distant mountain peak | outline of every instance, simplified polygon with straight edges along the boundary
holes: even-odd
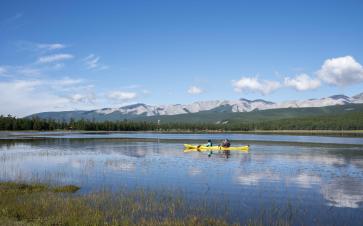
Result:
[[[268,101],[261,99],[256,99],[251,102],[262,102],[268,104],[274,104],[274,102]]]
[[[352,98],[355,104],[356,103],[363,103],[363,92],[361,93],[356,95],[352,97]]]
[[[50,118],[59,119],[74,117],[74,115],[78,115],[78,118],[91,119],[115,120],[128,119],[133,119],[139,117],[158,116],[169,115],[190,114],[202,112],[229,113],[232,112],[249,112],[259,110],[291,108],[320,107],[359,103],[363,103],[363,93],[350,97],[341,94],[319,99],[297,100],[287,101],[276,103],[260,99],[250,100],[243,98],[235,100],[218,100],[198,101],[188,104],[153,105],[148,105],[143,103],[139,103],[123,106],[119,108],[104,108],[96,110],[79,112],[81,111],[59,112],[34,114],[33,116],[45,117],[45,115]]]
[[[344,99],[348,100],[350,98],[348,96],[341,94],[337,95],[333,95],[329,97],[329,98],[337,100],[340,99]]]
[[[357,99],[363,98],[363,92],[361,93],[360,93],[352,97],[352,98]]]
[[[120,109],[127,109],[141,107],[146,107],[147,105],[143,103],[135,103],[137,104],[133,104],[120,107]]]
[[[239,100],[244,102],[251,103],[261,102],[267,104],[275,104],[272,102],[261,99],[249,100],[250,99],[240,98]]]
[[[243,98],[241,98],[238,100],[248,102],[253,102],[251,100]]]

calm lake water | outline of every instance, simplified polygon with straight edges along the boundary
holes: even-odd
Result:
[[[259,214],[264,209],[274,208],[293,211],[294,222],[307,224],[362,225],[363,217],[363,138],[263,135],[219,134],[159,134],[137,133],[121,134],[39,133],[16,133],[17,138],[34,136],[39,139],[9,139],[8,134],[0,141],[0,180],[11,180],[36,181],[67,184],[75,184],[81,187],[80,194],[104,188],[112,190],[142,188],[165,191],[176,191],[183,194],[190,199],[204,199],[225,203],[231,210],[231,219],[239,221],[248,216]],[[262,144],[252,142],[250,153],[233,152],[228,157],[222,153],[214,153],[209,158],[208,153],[196,152],[183,153],[183,143],[196,143],[210,137],[218,141],[222,138],[227,137],[234,140],[233,145],[242,145],[249,141],[267,141]],[[306,146],[303,142],[333,144],[351,144],[351,146],[317,145]],[[120,138],[159,138],[160,142],[149,140],[125,140]],[[282,142],[299,142],[299,145],[286,144]]]
[[[93,132],[87,133],[71,132],[12,132],[8,133],[0,133],[0,138],[15,137],[19,136],[22,137],[36,137],[59,138],[129,138],[152,139],[161,139],[172,140],[176,139],[181,140],[202,140],[213,139],[219,141],[226,138],[226,137],[231,140],[244,141],[246,142],[251,141],[286,142],[293,142],[333,144],[358,144],[363,145],[363,137],[346,137],[324,136],[288,135],[279,135],[271,134],[273,135],[250,134],[220,134],[216,133],[210,134],[193,134],[171,133],[142,133],[138,132],[122,133],[101,133]]]

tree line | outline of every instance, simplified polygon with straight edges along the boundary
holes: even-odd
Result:
[[[264,121],[245,122],[241,121],[232,121],[224,124],[204,123],[187,123],[181,122],[163,123],[159,124],[155,122],[133,121],[126,120],[116,121],[101,121],[79,120],[61,121],[49,119],[31,118],[17,118],[10,115],[6,116],[0,116],[0,130],[40,130],[44,131],[59,130],[75,130],[98,131],[170,131],[174,130],[187,131],[201,131],[205,130],[226,131],[243,131],[266,130],[363,130],[363,112],[356,112],[344,114],[325,116],[303,117]]]

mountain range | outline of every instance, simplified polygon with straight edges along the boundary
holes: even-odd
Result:
[[[141,103],[124,106],[117,108],[108,108],[86,111],[72,111],[50,112],[43,112],[27,116],[27,118],[34,117],[45,119],[63,120],[67,121],[71,119],[79,120],[80,119],[100,121],[112,121],[128,119],[133,120],[145,120],[156,119],[157,117],[187,115],[189,116],[198,113],[206,113],[210,114],[217,113],[236,113],[268,110],[275,109],[288,109],[311,108],[327,107],[328,106],[359,104],[363,103],[363,93],[350,97],[343,95],[335,95],[328,97],[317,99],[287,101],[276,103],[260,99],[254,100],[243,99],[243,98],[236,100],[222,100],[202,101],[194,102],[190,104],[184,104],[162,105],[154,106]]]

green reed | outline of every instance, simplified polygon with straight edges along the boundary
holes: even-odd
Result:
[[[117,192],[110,192],[105,190],[86,194],[80,194],[76,192],[79,188],[73,185],[61,186],[55,186],[38,183],[30,183],[30,184],[10,182],[0,182],[0,225],[198,225],[239,225],[228,221],[228,209],[224,206],[219,206],[208,201],[191,201],[183,197],[181,194],[173,192],[155,192],[142,189],[138,189],[131,191],[121,190]],[[259,219],[246,219],[244,225],[266,225],[266,220],[257,218]],[[289,221],[273,219],[267,223],[270,225],[289,225]]]

